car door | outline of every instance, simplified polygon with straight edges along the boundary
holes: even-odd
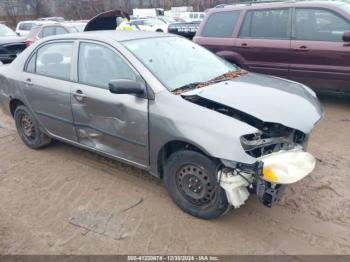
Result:
[[[290,8],[281,8],[277,9],[251,10],[247,11],[234,50],[242,56],[244,67],[249,70],[255,72],[286,77],[289,73],[290,47],[291,43],[290,39],[291,23],[291,13]]]
[[[342,41],[342,34],[346,31],[350,31],[350,21],[333,11],[319,8],[295,8],[293,33],[293,37],[291,46],[293,51],[291,58],[291,63],[290,72],[291,78],[297,81],[303,82],[317,89],[334,89],[349,90],[350,78],[350,46]]]
[[[73,114],[78,137],[79,143],[102,153],[144,166],[149,166],[148,145],[148,98],[125,94],[112,94],[109,90],[108,85],[111,80],[126,79],[137,81],[143,81],[139,75],[123,57],[118,52],[108,45],[88,41],[80,43],[79,47],[77,67],[77,78],[78,82],[72,86],[71,95]]]
[[[31,109],[35,114],[42,125],[52,134],[69,140],[76,141],[76,133],[74,128],[70,97],[71,85],[71,65],[74,42],[68,41],[61,41],[59,42],[51,42],[43,44],[36,50],[33,53],[25,68],[22,78],[24,87],[23,89],[29,105]]]

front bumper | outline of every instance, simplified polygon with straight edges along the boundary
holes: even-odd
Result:
[[[237,166],[226,167],[220,170],[218,174],[218,180],[221,187],[225,190],[227,198],[231,205],[237,208],[244,204],[248,198],[250,193],[256,194],[261,202],[268,207],[272,207],[273,203],[279,200],[287,184],[294,183],[301,180],[311,173],[314,169],[316,164],[315,158],[310,154],[301,149],[303,148],[299,147],[292,150],[278,152],[259,158],[255,165],[246,165],[237,163]],[[223,161],[224,164],[228,162]]]

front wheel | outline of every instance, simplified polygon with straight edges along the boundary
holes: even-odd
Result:
[[[218,184],[216,175],[218,166],[215,162],[204,155],[194,151],[184,150],[173,153],[165,163],[164,173],[164,182],[166,188],[174,202],[184,211],[196,217],[204,219],[214,219],[224,214],[230,207],[224,190]]]
[[[38,149],[43,147],[49,144],[51,140],[48,136],[41,132],[38,122],[35,119],[29,109],[25,106],[18,106],[15,111],[14,115],[17,131],[20,137],[25,144],[29,147],[33,149]]]

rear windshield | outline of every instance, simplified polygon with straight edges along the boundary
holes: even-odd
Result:
[[[24,31],[30,31],[34,25],[34,23],[21,23],[19,26],[19,30]]]
[[[214,13],[209,17],[207,22],[203,30],[202,35],[204,37],[212,37],[227,38],[231,37],[236,24],[240,14],[240,11],[227,11],[223,12],[220,12]]]

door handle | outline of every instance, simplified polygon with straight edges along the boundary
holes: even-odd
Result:
[[[304,45],[302,46],[301,46],[298,48],[294,49],[294,51],[303,52],[305,52],[309,51],[308,47]]]
[[[80,102],[80,103],[84,101],[84,100],[87,96],[80,90],[78,90],[74,93],[73,94],[74,98],[79,102]]]
[[[34,85],[30,78],[29,78],[24,81],[26,86],[30,87]]]
[[[247,47],[249,45],[247,43],[243,43],[242,42],[241,47]]]

